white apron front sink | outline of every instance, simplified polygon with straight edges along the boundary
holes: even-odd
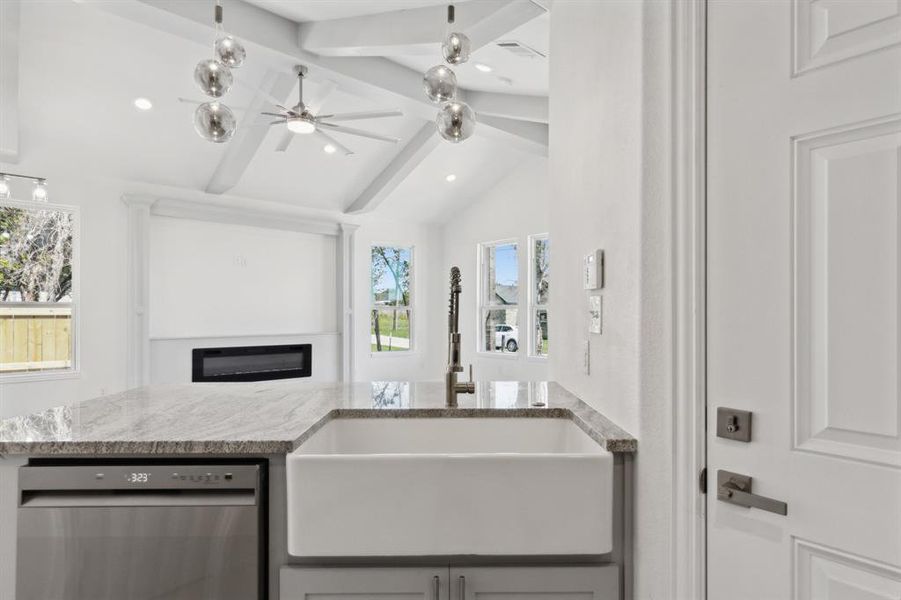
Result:
[[[603,554],[612,551],[613,457],[569,420],[556,418],[341,418],[330,421],[287,457],[288,553],[298,557],[484,555],[582,555]]]

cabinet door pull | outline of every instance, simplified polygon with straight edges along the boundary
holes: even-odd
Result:
[[[433,600],[440,600],[440,578],[437,574],[433,578]]]
[[[465,576],[461,575],[459,578],[459,600],[466,600],[465,588],[466,582]]]

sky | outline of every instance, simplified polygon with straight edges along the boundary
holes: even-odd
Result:
[[[495,257],[496,283],[504,285],[514,285],[518,283],[518,272],[517,249],[515,244],[508,244],[496,246]]]
[[[372,291],[376,293],[383,290],[390,290],[389,297],[393,298],[394,289],[395,283],[394,278],[390,271],[389,272],[386,268],[383,274],[375,284],[375,289]],[[411,257],[409,248],[403,248],[401,251],[401,260],[405,260],[409,261]]]

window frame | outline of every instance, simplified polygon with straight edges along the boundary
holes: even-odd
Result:
[[[80,248],[81,242],[81,212],[79,206],[12,199],[0,199],[0,207],[15,208],[32,211],[43,210],[66,212],[72,216],[72,254],[71,261],[72,279],[70,296],[71,318],[70,331],[71,341],[71,366],[63,369],[42,370],[22,372],[0,373],[0,384],[71,379],[80,377],[81,358],[80,354],[81,342],[80,314],[81,310],[80,293],[81,258]],[[0,305],[31,305],[38,304],[48,306],[60,305],[61,303],[44,303],[0,302]]]
[[[544,233],[532,234],[528,236],[529,257],[528,262],[528,276],[529,288],[527,301],[528,317],[528,347],[527,354],[528,358],[543,362],[548,360],[549,352],[543,355],[536,354],[535,349],[537,340],[535,339],[537,310],[544,310],[550,319],[549,302],[539,303],[537,296],[537,284],[534,266],[536,241],[544,240],[549,244],[549,233]],[[550,334],[548,338],[550,343]]]
[[[417,296],[415,287],[416,249],[414,244],[398,243],[387,243],[371,242],[369,246],[368,262],[370,278],[368,294],[369,298],[369,314],[367,320],[367,335],[370,357],[408,357],[416,352],[415,336],[416,332],[415,327],[416,323],[415,306]],[[375,304],[372,286],[372,250],[376,247],[383,247],[404,249],[409,250],[410,255],[409,282],[409,303],[403,309],[397,308],[380,308]],[[405,350],[385,351],[372,350],[372,310],[389,311],[405,310],[409,312],[409,348]]]
[[[516,310],[516,329],[521,331],[521,309],[520,294],[522,288],[520,250],[521,243],[519,238],[513,237],[477,243],[476,270],[478,279],[476,331],[475,339],[477,356],[499,358],[509,360],[518,360],[521,355],[521,344],[518,344],[517,352],[509,352],[502,350],[484,350],[484,322],[487,311],[494,310]],[[486,250],[491,247],[502,246],[515,244],[517,256],[517,295],[518,301],[515,305],[507,304],[496,304],[492,302],[486,302],[486,295],[491,296],[487,279]]]

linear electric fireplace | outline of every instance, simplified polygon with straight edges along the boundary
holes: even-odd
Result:
[[[307,344],[277,345],[211,348],[195,348],[192,352],[192,382],[241,382],[310,377],[312,373],[312,344]]]

